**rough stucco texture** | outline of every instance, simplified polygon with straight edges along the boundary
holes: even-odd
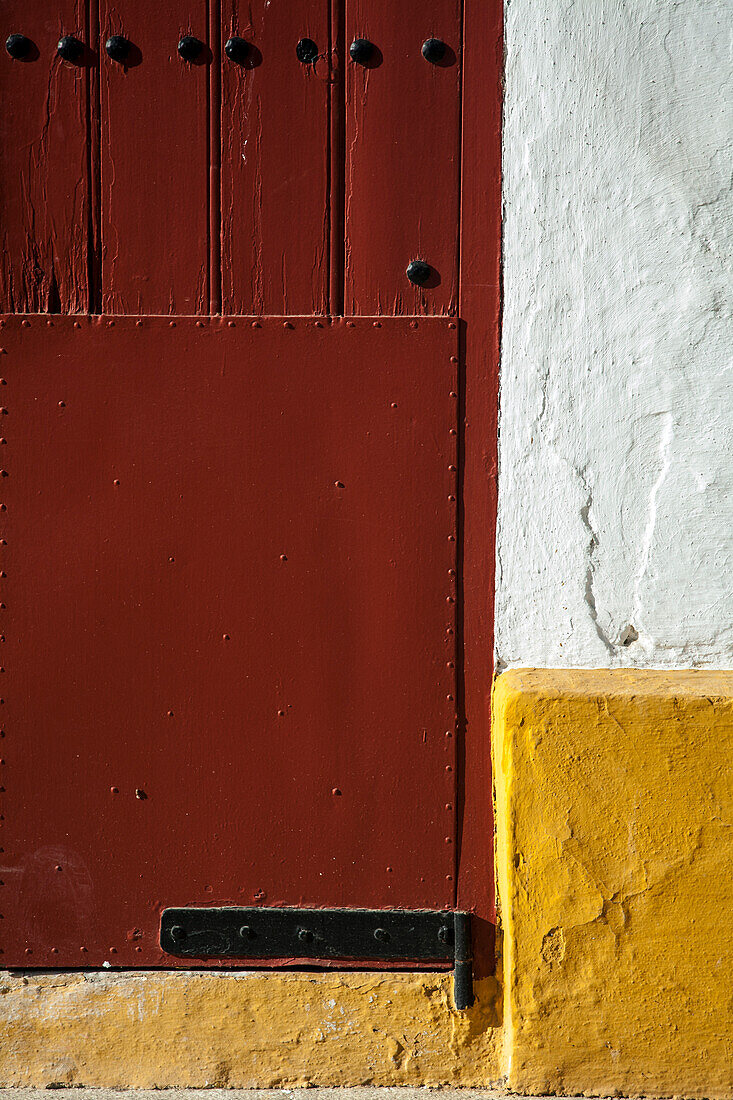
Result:
[[[486,1085],[499,1078],[499,989],[493,977],[476,982],[476,1002],[468,1012],[453,1009],[451,974],[199,972],[37,973],[0,973],[0,1086],[91,1086],[119,1088],[386,1085]]]
[[[733,222],[733,22],[730,0],[546,0],[508,0],[506,7],[506,89],[504,145],[504,316],[501,389],[497,626],[498,667],[729,666],[733,665],[733,435],[731,294]]]
[[[733,750],[733,673],[706,672],[510,670],[498,679],[493,693],[499,886],[504,932],[504,1047],[509,1086],[516,1092],[733,1098],[733,1001],[731,994],[733,903],[733,780],[729,763]]]

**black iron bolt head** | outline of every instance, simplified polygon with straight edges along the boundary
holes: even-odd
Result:
[[[184,61],[193,62],[200,56],[204,46],[203,42],[194,36],[186,35],[181,38],[178,44],[177,48],[179,55]]]
[[[429,38],[422,44],[422,56],[430,63],[436,64],[443,60],[446,54],[447,49],[446,45],[442,40],[435,38]]]
[[[7,39],[5,45],[7,53],[14,59],[22,59],[29,55],[32,44],[30,39],[23,34],[13,33]]]
[[[351,44],[349,50],[350,56],[353,61],[359,64],[365,65],[371,60],[374,54],[374,44],[369,40],[362,38],[356,38]]]
[[[244,925],[240,927],[239,934],[242,939],[247,940],[253,939],[256,937],[256,933],[252,927],[248,925]]]
[[[107,40],[105,44],[106,51],[109,57],[116,62],[123,63],[128,56],[131,44],[127,38],[121,35],[112,35]]]
[[[424,286],[430,278],[432,269],[425,261],[419,260],[413,260],[407,265],[406,273],[408,280],[413,284],[419,286]]]
[[[250,45],[246,40],[240,37],[233,36],[227,40],[224,47],[225,53],[229,60],[236,64],[242,65],[247,59],[250,53]]]
[[[438,938],[441,943],[446,944],[452,942],[454,937],[452,929],[446,925],[442,925],[438,931]]]
[[[175,943],[181,942],[186,939],[186,931],[184,927],[177,925],[171,926],[170,933],[171,938]]]
[[[383,942],[389,942],[391,938],[389,932],[385,929],[380,927],[374,930],[374,937],[376,941]]]
[[[313,932],[306,928],[299,928],[297,934],[298,938],[301,942],[308,943],[312,942],[314,938]]]
[[[304,64],[314,63],[318,56],[318,45],[311,39],[307,38],[303,38],[296,44],[296,55],[299,61]]]
[[[74,63],[80,60],[83,54],[83,43],[73,35],[65,35],[59,41],[57,45],[57,52],[62,59],[71,63]]]

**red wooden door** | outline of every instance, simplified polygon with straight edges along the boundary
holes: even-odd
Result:
[[[166,907],[234,905],[452,909],[456,890],[458,690],[456,664],[459,329],[457,321],[461,26],[457,0],[393,11],[387,2],[210,4],[87,3],[48,19],[27,4],[5,4],[3,34],[26,35],[34,48],[2,58],[5,140],[0,152],[5,240],[1,331],[2,577],[3,965],[183,965],[159,946],[160,914]],[[83,42],[78,58],[60,58],[55,44],[67,32]],[[405,271],[413,260],[428,265],[428,274],[411,283]],[[354,38],[370,41],[369,58],[347,50]],[[445,46],[439,58],[422,49],[429,38]]]

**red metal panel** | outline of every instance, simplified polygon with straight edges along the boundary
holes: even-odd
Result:
[[[209,312],[209,170],[208,127],[209,49],[207,44],[197,62],[182,61],[176,47],[183,34],[208,42],[207,0],[157,0],[153,5],[142,0],[102,0],[100,11],[101,99],[101,174],[103,310],[110,313],[185,314]],[[124,35],[132,44],[126,63],[109,59],[103,44],[112,35]]]
[[[372,59],[362,64],[347,59],[346,152],[346,243],[345,310],[347,314],[453,314],[457,309],[460,145],[460,0],[404,0],[399,4],[366,0],[347,0],[346,47],[356,38],[367,38],[375,47]],[[434,271],[425,287],[413,287],[404,275],[409,261],[418,258],[427,262]],[[433,65],[422,56],[422,43],[433,36],[448,46],[442,62]]]
[[[171,965],[157,945],[158,914],[164,905],[242,904],[450,908],[454,893],[455,667],[456,323],[444,319],[319,321],[11,318],[3,325],[2,501],[3,835],[3,965]]]
[[[298,3],[273,3],[269,0],[224,0],[222,7],[223,41],[233,34],[246,39],[252,50],[243,65],[223,59],[221,129],[221,242],[223,307],[224,313],[321,314],[328,310],[329,270],[328,207],[329,181],[329,119],[328,115],[330,7],[328,0],[302,0]],[[314,41],[320,53],[317,62],[304,64],[296,57],[296,46],[303,37]]]
[[[462,567],[461,633],[463,642],[459,694],[464,706],[463,757],[459,777],[460,793],[458,907],[473,910],[474,965],[479,975],[493,972],[495,905],[492,851],[485,838],[494,834],[491,792],[490,706],[494,641],[495,538],[497,494],[497,439],[500,316],[501,198],[501,84],[503,69],[503,14],[501,0],[464,0],[463,143],[460,310],[462,319],[464,380],[461,404],[462,431],[461,472],[462,527],[459,548]]]
[[[61,35],[72,35],[85,41],[85,5],[82,0],[62,0],[50,6],[46,0],[2,3],[0,26],[0,149],[0,193],[2,197],[2,261],[0,265],[0,310],[15,312],[51,311],[73,313],[85,310],[88,304],[87,248],[88,176],[86,155],[88,54],[77,65],[62,61],[55,50]],[[31,43],[25,58],[13,60],[4,47],[5,40],[13,33],[25,35]]]

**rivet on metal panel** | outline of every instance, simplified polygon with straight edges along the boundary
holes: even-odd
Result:
[[[30,321],[26,319],[24,319],[21,323],[22,327],[30,327]]]
[[[228,323],[228,327],[233,328],[237,327],[236,326],[236,324],[234,321],[230,320]]]
[[[310,929],[304,928],[299,928],[297,934],[297,938],[302,942],[312,942],[314,938],[314,934]]]
[[[395,410],[398,406],[396,402],[392,402],[390,407]]]
[[[355,62],[363,65],[368,63],[373,57],[375,53],[375,46],[370,40],[363,38],[357,38],[352,41],[349,50],[351,59]]]
[[[174,321],[170,321],[169,323],[169,327],[173,328],[176,327],[176,322]]]
[[[450,362],[453,364],[457,364],[459,360],[457,356],[453,355],[450,358]]]
[[[73,327],[76,329],[80,329],[81,325],[80,326],[80,322],[76,321],[74,322],[73,323]]]
[[[448,328],[452,330],[455,330],[457,326],[455,322],[451,322],[448,324]]]
[[[251,324],[251,328],[256,329],[261,328],[261,324],[260,322],[255,320]]]
[[[47,327],[54,327],[54,322],[51,320],[47,320],[46,323]]]
[[[230,640],[230,636],[227,632],[222,635],[222,640],[226,642]]]
[[[197,320],[195,324],[197,326],[195,327],[203,328],[204,326],[204,322],[200,320]]]
[[[113,327],[115,326],[115,322],[114,320],[110,320],[107,322],[108,326],[109,327]]]
[[[138,319],[135,324],[136,324],[136,327],[142,327],[143,325],[143,321],[140,319]]]
[[[286,322],[283,322],[283,328],[288,329],[293,329],[294,327],[292,323],[288,321],[284,321]]]
[[[389,942],[391,938],[388,931],[382,927],[375,929],[374,933],[374,937],[376,941],[383,942]]]
[[[380,328],[382,327],[381,322],[377,321],[373,322],[373,327],[376,328]]]

